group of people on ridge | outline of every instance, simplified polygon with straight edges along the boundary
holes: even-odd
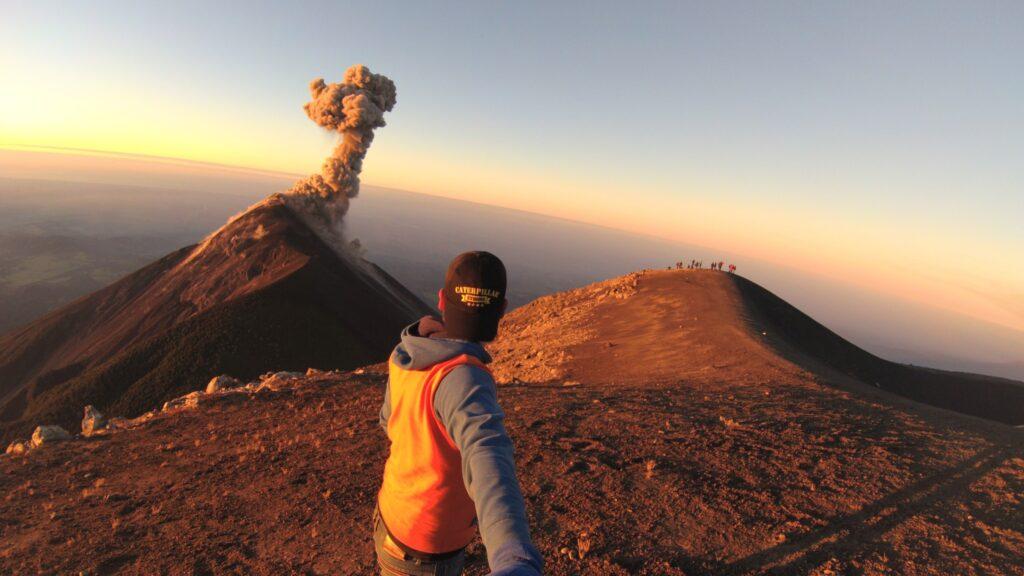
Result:
[[[676,262],[675,267],[677,269],[704,269],[704,264],[702,260],[692,259],[689,263],[684,266],[684,262],[680,261]],[[722,271],[725,264],[723,261],[711,262],[708,269]],[[736,265],[729,264],[727,272],[734,273],[736,269]]]

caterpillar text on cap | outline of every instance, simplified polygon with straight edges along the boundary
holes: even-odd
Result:
[[[500,297],[500,292],[496,290],[491,289],[466,286],[456,286],[454,289],[455,293],[459,294],[461,302],[470,306],[485,306],[490,305],[493,299]]]

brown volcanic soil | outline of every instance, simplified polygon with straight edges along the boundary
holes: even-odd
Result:
[[[496,372],[508,381],[501,390],[535,538],[546,558],[548,574],[1024,574],[1024,442],[1018,429],[908,401],[860,382],[796,349],[792,334],[766,321],[770,317],[738,278],[707,270],[639,274],[542,299],[509,315],[505,340],[495,343]],[[313,376],[288,390],[207,397],[197,410],[176,410],[140,422],[135,429],[44,447],[23,457],[0,457],[0,573],[249,574],[372,574],[369,518],[386,448],[376,417],[385,377],[378,369],[369,373]],[[482,548],[472,547],[469,574],[485,573]]]

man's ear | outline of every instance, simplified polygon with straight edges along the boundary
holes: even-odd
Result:
[[[443,288],[438,291],[438,309],[443,312],[445,308],[445,304],[443,294]]]

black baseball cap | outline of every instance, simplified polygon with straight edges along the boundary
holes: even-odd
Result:
[[[507,285],[506,267],[497,256],[485,251],[473,251],[461,254],[454,258],[447,270],[442,296],[444,300],[443,314],[446,332],[449,337],[473,341],[492,341],[497,334],[498,323],[504,311]]]

